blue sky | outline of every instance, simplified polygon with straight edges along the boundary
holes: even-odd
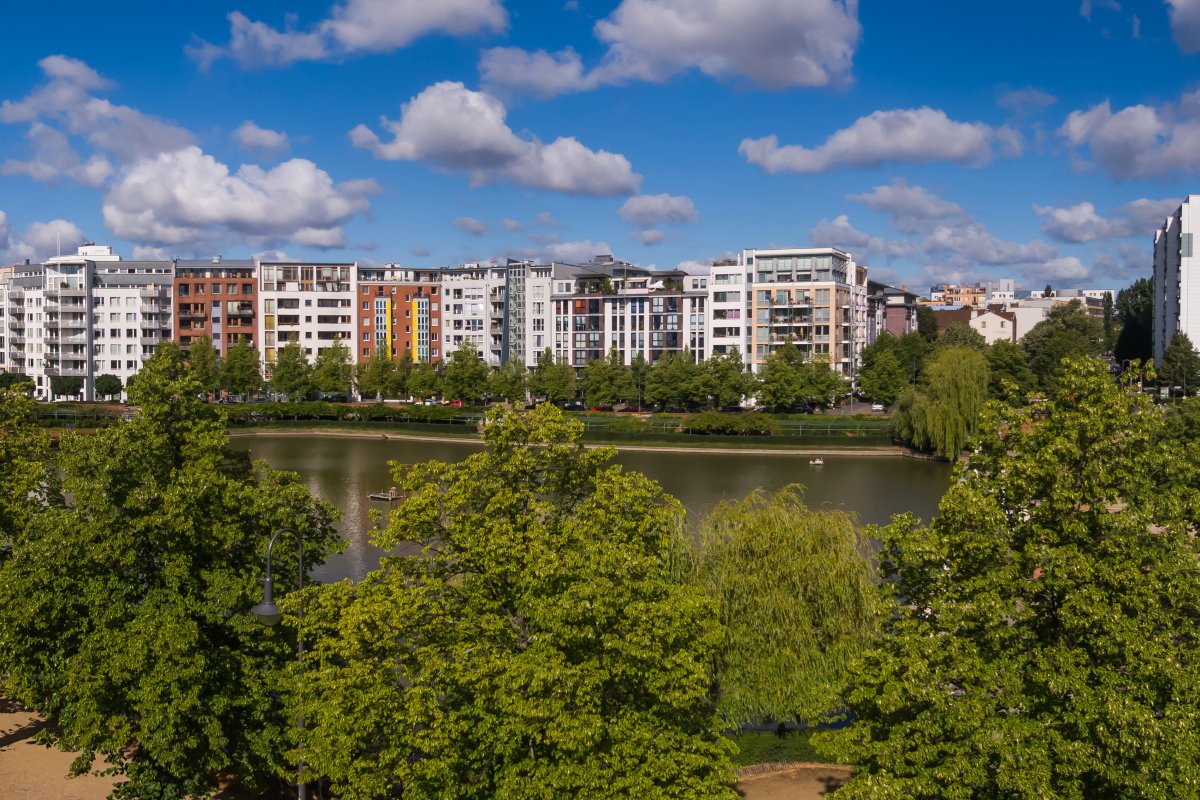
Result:
[[[1120,288],[1148,273],[1153,228],[1200,180],[1200,0],[1012,0],[1006,3],[909,3],[836,0],[374,0],[165,3],[36,3],[9,9],[0,89],[0,258],[41,258],[82,238],[115,245],[125,257],[285,256],[433,265],[508,256],[573,260],[601,252],[660,269],[702,262],[748,247],[832,245],[848,249],[879,278],[924,290],[935,281],[1014,277],[1021,286]]]

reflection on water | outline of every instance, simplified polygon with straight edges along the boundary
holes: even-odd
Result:
[[[891,457],[825,456],[823,466],[809,465],[807,457],[769,454],[737,455],[706,451],[662,452],[625,452],[618,453],[617,462],[657,480],[685,505],[693,522],[723,500],[738,500],[757,487],[771,491],[790,483],[804,484],[809,506],[839,508],[856,514],[862,524],[885,524],[892,514],[910,511],[927,520],[935,513],[939,499],[949,485],[950,467],[944,463]],[[274,467],[299,472],[312,492],[332,502],[345,515],[338,527],[348,540],[347,550],[313,572],[318,580],[360,579],[377,565],[383,551],[370,544],[371,508],[386,513],[387,503],[370,501],[367,496],[394,484],[387,462],[412,463],[429,460],[457,461],[481,449],[478,443],[370,438],[264,435],[234,441]]]

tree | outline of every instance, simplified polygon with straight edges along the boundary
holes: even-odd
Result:
[[[267,630],[255,624],[247,610],[260,600],[264,549],[271,532],[288,525],[303,535],[306,565],[315,567],[339,544],[332,507],[313,496],[295,474],[277,472],[231,448],[222,422],[197,397],[200,389],[177,346],[166,342],[129,383],[128,394],[141,411],[133,421],[86,436],[64,435],[57,464],[63,491],[57,501],[40,504],[29,523],[15,533],[11,556],[0,568],[0,674],[6,674],[5,692],[52,719],[53,736],[61,747],[83,751],[72,769],[86,772],[98,752],[129,779],[113,793],[122,799],[200,796],[216,788],[219,773],[235,773],[246,787],[259,787],[284,766],[282,749],[295,723],[272,696],[284,686],[283,667],[295,660],[296,643],[291,629]],[[294,589],[298,569],[294,540],[275,550],[276,588],[283,597]]]
[[[1050,298],[1054,296],[1054,292],[1052,288],[1052,285],[1048,283],[1045,287],[1042,294],[1043,298]]]
[[[355,387],[359,396],[364,399],[371,399],[384,396],[388,393],[396,368],[395,364],[386,354],[384,347],[376,347],[371,359],[356,365],[355,370]]]
[[[305,350],[294,338],[277,351],[275,362],[272,369],[270,383],[272,390],[292,401],[305,400],[313,389],[312,376],[312,368],[308,361]]]
[[[937,348],[926,367],[920,390],[910,390],[901,395],[895,415],[897,434],[918,449],[927,450],[947,459],[957,459],[976,431],[981,411],[987,398],[988,374],[987,362],[982,353],[966,347]]]
[[[324,394],[339,395],[348,395],[353,381],[354,371],[351,354],[348,347],[338,338],[329,346],[318,351],[310,373],[311,387]]]
[[[950,325],[940,334],[935,342],[935,347],[957,346],[966,347],[983,352],[987,350],[988,344],[984,336],[965,323],[955,323]]]
[[[799,400],[801,395],[800,371],[803,366],[803,356],[792,343],[788,342],[772,352],[761,369],[758,390],[758,399],[764,406],[779,411],[790,411]]]
[[[836,510],[811,510],[804,505],[802,487],[791,485],[770,496],[758,490],[740,502],[720,504],[701,524],[691,580],[704,588],[718,605],[725,634],[715,660],[719,711],[726,725],[737,726],[769,720],[815,725],[840,715],[849,664],[868,644],[876,627],[875,572],[868,545],[850,514]]]
[[[1073,300],[1069,303],[1056,305],[1049,311],[1048,316],[1022,337],[1021,343],[1029,355],[1031,368],[1043,388],[1052,388],[1057,380],[1063,359],[1099,355],[1105,351],[1103,324],[1101,320],[1089,315],[1079,300]]]
[[[643,353],[639,350],[632,356],[630,364],[630,373],[633,385],[636,406],[640,408],[646,406],[646,389],[650,367]]]
[[[1180,386],[1185,397],[1200,385],[1200,357],[1187,334],[1177,330],[1164,350],[1157,376],[1169,386]]]
[[[443,390],[444,398],[460,400],[469,405],[478,405],[486,392],[489,369],[473,343],[465,339],[452,354],[445,368]]]
[[[707,392],[703,384],[703,371],[701,365],[697,364],[691,350],[685,349],[679,353],[665,352],[654,362],[647,377],[646,396],[649,403],[665,408],[676,408],[692,410],[707,403]]]
[[[537,363],[528,381],[530,392],[536,397],[540,397],[551,403],[564,403],[574,398],[576,389],[576,371],[562,359],[556,359],[549,348],[539,355]]]
[[[841,374],[834,369],[825,356],[819,355],[813,360],[798,367],[799,387],[799,399],[811,405],[829,408],[834,406],[838,400],[849,392],[849,383]]]
[[[82,378],[77,376],[52,376],[50,380],[51,393],[55,396],[76,396],[80,394],[84,387],[84,382]]]
[[[587,404],[591,406],[605,405],[612,406],[631,397],[634,391],[632,380],[620,353],[613,347],[606,359],[594,359],[583,370],[580,381]]]
[[[711,659],[721,634],[714,603],[699,588],[681,583],[673,569],[684,550],[684,509],[647,478],[609,465],[612,450],[584,450],[579,443],[582,425],[545,403],[529,414],[500,410],[487,416],[484,451],[455,464],[432,462],[395,468],[395,483],[408,495],[375,543],[390,551],[402,542],[420,543],[411,554],[387,556],[382,568],[359,582],[311,588],[305,614],[309,668],[298,673],[295,710],[306,718],[304,755],[314,774],[329,776],[335,793],[359,798],[536,797],[732,798],[731,771],[710,697]]]
[[[725,354],[715,354],[703,362],[700,380],[702,393],[708,398],[710,407],[722,408],[740,405],[746,395],[751,394],[755,387],[754,377],[747,372],[739,350],[735,347]]]
[[[936,517],[925,527],[908,515],[877,532],[884,603],[883,633],[853,670],[848,706],[850,726],[821,745],[857,768],[850,783],[838,790],[838,798],[997,797],[1122,798],[1196,796],[1200,741],[1193,723],[1200,711],[1194,643],[1200,635],[1200,583],[1196,572],[1194,447],[1164,438],[1164,418],[1145,397],[1115,384],[1097,359],[1070,361],[1049,401],[1021,409],[998,407],[988,413],[978,450],[958,469]]]
[[[1114,348],[1116,340],[1116,331],[1115,308],[1112,292],[1106,291],[1103,297],[1103,325],[1105,340],[1106,352],[1112,352]]]
[[[107,399],[120,394],[123,388],[121,379],[115,375],[107,374],[102,374],[95,379],[95,396]]]
[[[0,569],[12,553],[16,542],[30,526],[38,510],[53,497],[57,471],[53,469],[49,455],[50,441],[44,430],[36,426],[35,417],[38,402],[24,395],[31,385],[17,384],[0,390]],[[0,669],[4,659],[0,654]]]
[[[928,343],[932,343],[937,339],[939,331],[937,317],[931,308],[925,305],[918,305],[916,309],[917,325],[917,333]]]
[[[1113,350],[1115,359],[1120,363],[1136,359],[1146,362],[1152,358],[1153,348],[1153,287],[1151,279],[1143,278],[1136,281],[1130,286],[1118,292],[1115,305],[1117,317],[1120,327]]]
[[[859,394],[875,402],[890,406],[895,403],[900,393],[909,385],[907,371],[900,363],[895,354],[894,348],[881,349],[873,358],[871,366],[863,368],[858,377]]]
[[[439,391],[441,384],[441,377],[438,371],[431,363],[422,362],[415,365],[410,371],[407,383],[407,388],[411,395],[419,401],[435,396]]]
[[[491,372],[488,377],[488,394],[495,397],[499,397],[512,404],[519,404],[524,402],[526,387],[526,370],[523,362],[515,358],[510,358],[507,362]]]
[[[32,389],[32,379],[28,376],[21,373],[5,372],[0,372],[0,389],[8,389],[21,384],[29,384],[30,391]]]
[[[985,353],[989,369],[989,378],[988,393],[990,398],[1014,404],[1021,404],[1025,396],[1036,388],[1037,380],[1028,364],[1028,356],[1022,345],[1006,340],[998,340]]]
[[[895,352],[898,360],[905,369],[910,383],[915,384],[920,380],[925,361],[932,349],[930,343],[917,332],[911,332],[899,338],[895,345]]]
[[[230,394],[242,396],[257,391],[262,385],[262,377],[259,354],[247,340],[241,339],[228,350],[221,371],[221,388]]]
[[[194,338],[187,352],[187,360],[190,371],[199,384],[206,395],[212,395],[220,386],[221,357],[219,353],[214,347],[210,338],[206,334]]]

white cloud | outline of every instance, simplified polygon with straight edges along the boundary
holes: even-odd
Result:
[[[81,229],[75,224],[63,219],[56,219],[45,222],[33,222],[23,232],[13,235],[5,217],[0,228],[0,242],[6,242],[6,254],[9,259],[15,261],[26,259],[37,262],[61,253],[73,253],[80,244],[87,240]],[[4,217],[1,211],[0,217]]]
[[[1042,231],[1058,241],[1072,243],[1084,243],[1105,239],[1125,237],[1132,235],[1134,229],[1128,220],[1102,218],[1096,213],[1094,205],[1089,202],[1082,202],[1073,206],[1062,208],[1033,205],[1036,214],[1046,218],[1041,227]]]
[[[1002,107],[1015,112],[1032,112],[1040,110],[1054,104],[1058,98],[1038,89],[1030,87],[1022,89],[1009,90],[1002,92],[998,99],[998,104]]]
[[[674,196],[664,193],[655,195],[640,195],[628,198],[617,212],[621,218],[638,227],[646,227],[667,223],[677,224],[694,223],[697,219],[697,213],[693,202],[688,196]]]
[[[69,178],[83,185],[93,187],[102,185],[114,171],[112,164],[101,154],[93,154],[85,163],[72,146],[65,134],[40,122],[32,122],[27,135],[34,156],[28,161],[9,159],[0,164],[0,174],[11,175],[23,174],[45,185],[56,185],[63,178]]]
[[[441,82],[426,88],[403,107],[400,120],[381,119],[381,125],[392,133],[393,139],[385,144],[369,127],[359,124],[349,133],[352,143],[373,153],[378,159],[426,161],[446,169],[467,171],[474,186],[500,181],[556,192],[594,196],[616,196],[636,193],[642,177],[634,173],[628,160],[620,154],[590,150],[573,138],[558,138],[549,144],[517,136],[505,122],[506,110],[502,102],[487,93],[472,91],[459,82]]]
[[[586,72],[577,53],[569,48],[555,53],[502,48],[485,51],[479,67],[486,85],[530,91],[546,96],[636,81],[662,82],[692,68],[719,80],[744,80],[769,89],[848,83],[861,28],[857,18],[857,0],[623,0],[610,16],[598,22],[593,32],[609,48],[597,66]]]
[[[506,230],[514,232],[524,231],[524,225],[517,220],[510,218],[503,218],[501,221],[501,226]]]
[[[530,260],[540,263],[560,262],[573,263],[588,261],[596,255],[613,252],[608,243],[603,241],[581,240],[565,242],[549,242],[534,248],[519,248],[506,251],[503,255],[525,260]]]
[[[486,224],[482,221],[473,217],[463,216],[455,218],[451,223],[456,227],[472,236],[481,236],[485,234],[487,229]]]
[[[543,211],[538,213],[535,217],[535,222],[538,224],[554,228],[560,227],[560,223],[547,211]]]
[[[1118,179],[1146,178],[1200,172],[1200,90],[1182,96],[1179,103],[1156,106],[1140,105],[1129,106],[1114,113],[1108,100],[1087,109],[1072,111],[1058,132],[1073,148],[1087,149],[1093,162]]]
[[[1120,242],[1096,251],[1093,257],[1092,273],[1094,278],[1104,276],[1126,283],[1138,278],[1149,276],[1152,272],[1153,257],[1150,251],[1129,243]]]
[[[630,233],[629,237],[646,245],[655,245],[661,243],[665,238],[665,234],[662,230],[655,228],[641,228]]]
[[[809,239],[814,247],[835,247],[851,253],[859,263],[867,263],[874,259],[890,260],[911,257],[916,251],[916,246],[912,241],[872,236],[858,230],[850,223],[848,215],[836,216],[832,221],[823,219],[809,231]]]
[[[167,248],[137,245],[133,249],[132,256],[134,260],[170,260],[171,256],[170,252]]]
[[[1166,0],[1169,8],[1170,25],[1174,39],[1182,52],[1189,55],[1200,52],[1200,0]]]
[[[896,178],[891,185],[876,186],[870,193],[847,196],[849,200],[862,203],[875,211],[889,215],[892,227],[903,233],[927,233],[940,224],[969,220],[969,216],[961,206],[931,193],[919,186],[910,186],[903,178]]]
[[[962,123],[949,119],[943,111],[928,107],[878,111],[857,120],[849,127],[835,132],[820,146],[811,148],[795,145],[780,147],[775,134],[758,139],[743,139],[738,152],[768,173],[789,172],[814,173],[842,167],[876,167],[888,162],[921,163],[945,161],[975,166],[985,165],[991,160],[993,141],[1008,149],[1014,145],[1013,132],[1008,128],[996,129],[982,123]]]
[[[406,46],[416,39],[431,34],[466,36],[489,31],[502,32],[507,26],[507,14],[500,0],[347,0],[331,7],[328,17],[307,30],[277,29],[262,22],[253,21],[237,10],[229,14],[230,40],[224,47],[200,41],[184,49],[204,70],[217,58],[230,57],[246,68],[279,67],[302,61],[336,60],[356,54],[389,52]]]
[[[1022,244],[1001,239],[995,236],[981,223],[974,221],[964,225],[938,227],[923,241],[923,249],[926,253],[947,254],[957,257],[959,263],[980,264],[995,266],[1007,266],[1049,261],[1058,255],[1053,247],[1040,240],[1035,240]]]
[[[242,147],[248,150],[256,150],[268,156],[273,156],[286,151],[289,147],[288,137],[285,133],[263,128],[250,120],[246,120],[234,132],[234,137]]]
[[[421,245],[414,245],[410,251],[413,256],[418,257],[428,257],[433,252],[427,246]]]
[[[1150,237],[1154,230],[1162,226],[1166,218],[1174,212],[1181,204],[1180,199],[1168,198],[1153,200],[1146,198],[1140,198],[1124,204],[1116,209],[1115,213],[1124,217],[1130,221],[1134,235]]]
[[[194,146],[146,159],[123,171],[104,199],[103,210],[105,222],[113,234],[144,243],[168,245],[193,242],[231,231],[258,242],[288,242],[319,248],[344,246],[346,240],[341,225],[352,216],[369,210],[367,196],[379,190],[372,180],[335,185],[330,176],[307,159],[291,159],[266,171],[255,165],[243,165],[232,175],[228,167]]]
[[[1050,282],[1073,282],[1090,276],[1091,272],[1089,268],[1082,263],[1080,259],[1074,256],[1068,256],[1051,259],[1043,263],[1036,263],[1025,265],[1021,270],[1026,276],[1039,282],[1043,280]]]

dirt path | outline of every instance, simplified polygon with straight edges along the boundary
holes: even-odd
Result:
[[[31,740],[43,725],[39,717],[0,697],[0,796],[25,800],[105,800],[115,784],[111,778],[89,775],[67,779],[68,769],[75,756],[66,752],[36,744]]]
[[[851,771],[845,767],[821,764],[803,764],[764,769],[760,773],[755,766],[742,770],[743,778],[736,785],[737,790],[748,800],[819,800],[828,796],[837,797],[832,793],[849,779]]]

